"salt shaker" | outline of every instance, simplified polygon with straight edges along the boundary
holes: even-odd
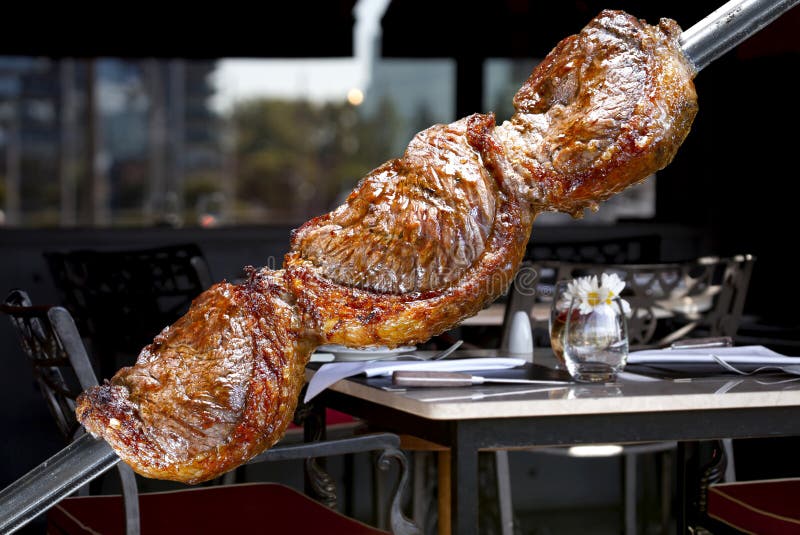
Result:
[[[523,311],[516,311],[512,317],[509,337],[508,350],[512,355],[521,357],[533,363],[533,337],[530,320],[528,313]]]

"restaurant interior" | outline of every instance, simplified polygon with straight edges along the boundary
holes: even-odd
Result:
[[[279,4],[260,10],[242,6],[158,14],[133,6],[116,6],[113,13],[88,15],[71,6],[48,16],[18,5],[0,38],[0,291],[24,290],[33,304],[68,308],[101,382],[126,364],[165,326],[177,320],[198,294],[217,281],[241,282],[249,276],[246,266],[280,268],[295,228],[341,204],[363,175],[400,154],[417,131],[476,113],[496,112],[498,125],[512,116],[512,97],[535,65],[564,37],[576,33],[603,9],[621,9],[652,24],[667,16],[686,29],[721,5],[721,0],[684,2],[629,0],[546,2],[527,0],[470,3],[434,0],[332,0],[312,6]],[[704,69],[695,79],[699,110],[688,136],[669,166],[580,218],[548,212],[535,221],[524,265],[553,267],[557,277],[567,265],[662,265],[687,273],[710,258],[737,259],[722,268],[737,269],[731,325],[705,323],[685,337],[729,335],[736,346],[761,345],[787,356],[800,355],[800,292],[793,282],[797,170],[790,157],[798,142],[790,127],[800,118],[795,78],[800,65],[800,8],[795,7]],[[692,507],[675,476],[683,459],[673,443],[651,441],[653,450],[580,459],[550,447],[479,456],[479,533],[677,533]],[[8,486],[73,440],[57,424],[11,321],[0,317],[3,372],[0,376],[0,489]],[[331,457],[326,468],[339,485],[338,511],[348,517],[403,534],[382,516],[397,472],[375,476],[373,452]],[[445,522],[435,504],[442,485],[442,446],[402,436],[411,479],[402,508],[425,533],[442,533]],[[777,430],[774,437],[738,438],[727,444],[735,454],[738,481],[800,477],[796,436]],[[473,318],[417,347],[439,352],[462,339],[462,348],[507,350],[513,289]],[[198,486],[207,490],[231,484],[275,481],[303,490],[305,464],[298,459],[256,464]],[[128,274],[124,284],[102,295],[101,287],[75,289],[75,275],[105,252],[109,271]],[[348,437],[381,424],[340,412],[328,412],[328,438]],[[191,283],[159,305],[154,281],[181,261]],[[113,469],[89,484],[90,495],[120,493],[120,481]],[[550,351],[546,319],[532,325],[533,361]],[[136,477],[140,493],[186,489],[185,485]],[[44,533],[50,520],[42,513],[18,533]],[[284,443],[303,443],[302,427],[294,425]],[[717,454],[711,441],[700,441],[697,449],[710,459]],[[493,490],[504,462],[508,486]],[[262,506],[262,523],[282,513]],[[511,528],[502,509],[511,510]]]

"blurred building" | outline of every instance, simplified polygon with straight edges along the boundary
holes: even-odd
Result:
[[[207,104],[213,91],[208,78],[214,67],[214,61],[97,59],[91,60],[0,57],[0,171],[2,178],[0,197],[7,226],[136,225],[179,221],[187,182],[197,188],[198,177],[220,177],[222,167],[221,135],[217,119]]]

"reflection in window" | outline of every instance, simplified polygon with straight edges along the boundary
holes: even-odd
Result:
[[[341,59],[259,60],[226,59],[215,61],[95,59],[45,59],[0,57],[0,222],[10,226],[127,226],[160,225],[176,226],[279,223],[298,224],[338,205],[362,176],[385,161],[400,156],[413,134],[435,123],[453,121],[455,66],[451,60],[383,60],[379,57],[379,20],[387,0],[361,2],[356,10],[355,56]]]
[[[11,226],[203,226],[274,223],[295,225],[338,206],[362,176],[388,159],[399,157],[412,136],[431,125],[455,120],[456,71],[453,59],[380,59],[380,16],[387,0],[358,3],[356,8],[355,53],[352,58],[279,60],[225,59],[213,61],[99,58],[53,60],[37,58],[0,57],[0,224]],[[530,60],[489,59],[484,62],[484,110],[496,112],[499,123],[513,114],[512,97],[536,64]],[[651,179],[608,202],[598,214],[588,214],[586,221],[611,220],[621,217],[652,217],[655,204],[655,183]],[[571,222],[569,216],[546,214],[539,222]]]
[[[103,59],[50,61],[27,58],[1,58],[0,65],[0,207],[5,224],[22,226],[97,225],[201,224],[300,221],[325,210],[364,173],[387,158],[398,126],[402,121],[388,93],[365,102],[361,109],[346,101],[346,91],[338,98],[307,98],[301,90],[292,97],[281,95],[279,89],[241,99],[235,96],[226,110],[213,109],[212,99],[219,96],[212,78],[227,62],[172,61]],[[275,75],[265,63],[256,75],[268,80]]]
[[[400,155],[413,134],[437,121],[452,121],[453,94],[452,89],[453,68],[447,62],[376,62],[371,84],[363,89],[343,86],[335,99],[293,99],[262,96],[236,99],[223,114],[229,134],[231,164],[235,170],[228,194],[236,199],[231,211],[238,222],[258,222],[265,221],[300,222],[331,209],[341,202],[359,178],[388,159]],[[436,92],[425,91],[431,82],[431,77],[445,79]],[[264,77],[270,74],[270,62],[263,62]],[[416,91],[409,90],[415,83],[421,87]],[[307,77],[298,83],[309,83]]]
[[[216,65],[212,62],[99,59],[95,60],[0,58],[0,209],[7,225],[38,226],[174,224],[193,214],[200,192],[220,189],[223,157],[218,117],[206,106],[212,90],[207,80]]]

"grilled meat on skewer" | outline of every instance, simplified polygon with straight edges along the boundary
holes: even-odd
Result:
[[[314,334],[306,332],[289,293],[284,288],[280,271],[261,270],[240,286],[223,283],[215,285],[197,298],[186,315],[164,330],[140,353],[135,366],[123,368],[107,384],[84,391],[77,407],[79,418],[90,431],[101,436],[139,473],[146,476],[194,483],[215,477],[237,466],[277,442],[292,419],[296,401],[304,381],[303,368],[313,348]]]
[[[362,180],[343,206],[306,224],[294,233],[283,271],[256,270],[242,286],[217,284],[199,297],[185,317],[163,331],[141,354],[134,367],[121,369],[109,383],[85,392],[79,400],[78,417],[89,431],[106,439],[123,459],[144,475],[193,483],[209,479],[238,465],[279,440],[294,410],[306,360],[315,345],[337,343],[358,347],[378,344],[392,346],[424,341],[473,315],[507,289],[521,261],[535,215],[551,209],[577,215],[668,164],[688,132],[697,107],[691,68],[678,47],[679,27],[668,19],[652,27],[622,12],[604,11],[577,35],[563,40],[539,65],[515,97],[516,115],[498,127],[493,116],[479,114],[423,131],[412,140],[402,158],[385,163]]]
[[[531,222],[540,211],[553,210],[577,214],[668,165],[687,133],[697,109],[691,69],[676,44],[680,32],[675,22],[664,20],[655,28],[621,12],[604,11],[579,34],[563,40],[534,71],[514,98],[517,112],[510,121],[494,129],[492,116],[475,115],[448,125],[437,125],[417,135],[402,159],[389,162],[364,178],[342,207],[312,220],[295,232],[286,264],[298,302],[327,342],[358,346],[372,344],[397,345],[426,340],[474,314],[505,290],[515,274],[529,238]]]

